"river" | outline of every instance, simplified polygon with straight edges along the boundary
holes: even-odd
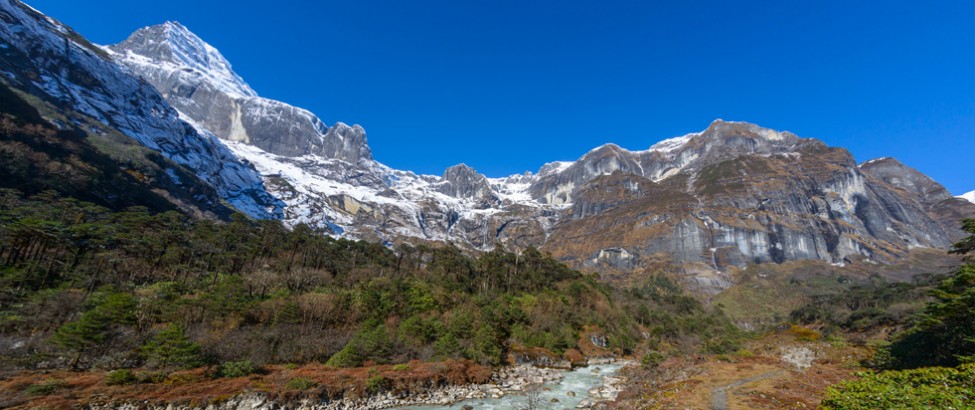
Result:
[[[623,364],[602,364],[562,371],[563,376],[561,380],[545,383],[539,393],[540,399],[536,409],[574,409],[583,399],[596,400],[599,398],[589,396],[589,390],[603,385],[604,376],[614,376]],[[469,399],[446,406],[416,406],[400,407],[401,410],[441,410],[448,409],[457,410],[466,405],[472,406],[476,410],[486,409],[495,410],[512,410],[526,408],[528,403],[528,398],[524,393],[512,392],[500,398]],[[574,396],[569,394],[574,392]]]

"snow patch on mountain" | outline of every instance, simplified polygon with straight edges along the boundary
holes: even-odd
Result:
[[[126,52],[120,56],[116,54],[116,58],[123,58],[126,63],[137,64],[161,64],[175,69],[190,70],[196,75],[203,77],[207,83],[228,94],[243,96],[257,96],[256,92],[238,75],[233,71],[231,65],[218,50],[198,37],[181,24],[177,22],[170,21],[158,26],[146,27],[135,33],[144,48],[159,49],[158,58],[152,59],[130,52]],[[110,47],[100,46],[106,51],[114,53]],[[145,33],[157,29],[161,34]]]
[[[956,197],[959,198],[964,199],[970,202],[975,203],[975,190],[962,194]]]
[[[659,152],[664,154],[668,154],[681,148],[694,137],[700,135],[700,133],[690,133],[682,136],[663,140],[651,146],[647,151],[655,152]]]

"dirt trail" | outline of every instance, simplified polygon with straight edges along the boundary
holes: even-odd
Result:
[[[776,371],[740,379],[730,384],[714,388],[712,391],[711,410],[729,410],[728,404],[727,390],[733,389],[752,382],[782,375],[786,373],[786,371]]]

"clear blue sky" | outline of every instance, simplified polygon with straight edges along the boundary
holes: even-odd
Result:
[[[117,43],[139,27],[176,19],[220,50],[259,94],[312,110],[328,123],[341,121],[365,126],[375,158],[393,167],[435,174],[461,161],[492,177],[532,170],[551,160],[573,160],[598,145],[611,141],[629,149],[644,149],[658,140],[704,129],[715,118],[746,121],[851,149],[858,161],[891,155],[937,179],[956,195],[975,188],[975,1],[668,1],[536,1],[514,0],[484,1],[234,1],[28,0],[29,4],[71,26],[97,43]]]

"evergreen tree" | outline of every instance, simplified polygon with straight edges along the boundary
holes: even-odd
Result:
[[[962,266],[957,273],[941,282],[931,293],[935,300],[926,305],[918,325],[896,338],[889,348],[890,362],[887,366],[894,368],[913,368],[925,366],[955,366],[961,363],[975,361],[975,264],[970,263]],[[971,253],[975,252],[975,219],[965,219],[963,229],[972,234],[953,246],[952,252],[965,255],[970,260]]]
[[[200,345],[192,341],[186,336],[184,327],[178,324],[172,323],[143,345],[141,350],[149,362],[157,367],[164,368],[174,367],[185,368],[196,366],[202,364],[201,350]]]
[[[109,322],[107,318],[95,309],[84,313],[77,321],[67,322],[58,328],[52,340],[57,345],[75,352],[75,356],[71,363],[71,367],[76,368],[82,356],[97,347],[106,340],[106,332]]]

